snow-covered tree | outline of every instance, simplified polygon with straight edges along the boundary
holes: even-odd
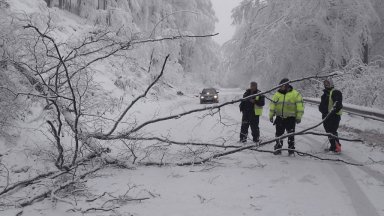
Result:
[[[17,120],[23,120],[28,110],[27,100],[20,98],[15,94],[16,90],[20,92],[27,92],[28,87],[24,86],[26,80],[19,74],[11,70],[6,62],[8,59],[13,57],[14,52],[18,47],[14,35],[16,28],[12,23],[12,20],[8,12],[9,4],[5,1],[0,1],[0,137],[7,137],[11,125]]]
[[[210,0],[144,0],[113,0],[109,1],[103,0],[46,0],[47,4],[53,7],[58,7],[79,15],[98,25],[105,25],[119,29],[124,29],[131,34],[140,37],[150,37],[154,38],[160,36],[182,34],[180,33],[200,35],[214,32],[215,23],[217,19]],[[211,72],[216,71],[216,67],[219,63],[218,55],[219,51],[218,45],[210,38],[204,38],[200,39],[178,41],[176,46],[174,42],[169,43],[165,43],[155,48],[151,47],[142,53],[146,53],[148,59],[154,49],[155,54],[170,50],[177,55],[172,56],[176,62],[180,63],[183,68],[183,72],[189,73],[199,80],[203,80]]]
[[[381,59],[384,55],[384,1],[380,0],[372,0],[375,9],[377,14],[378,14],[380,20],[381,21],[376,23],[372,24],[370,29],[372,33],[372,42],[370,45],[370,58],[373,60]]]
[[[234,23],[238,26],[237,31],[233,39],[225,45],[226,59],[225,66],[228,70],[227,79],[239,83],[251,77],[268,85],[276,84],[282,77],[298,77],[311,74],[316,74],[325,70],[331,70],[344,66],[350,61],[355,59],[364,60],[365,45],[371,42],[371,36],[369,26],[377,20],[375,11],[370,0],[289,0],[285,1],[275,0],[244,0],[233,12]]]

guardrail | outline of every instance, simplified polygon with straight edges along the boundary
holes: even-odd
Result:
[[[372,110],[364,110],[352,105],[344,104],[343,111],[349,114],[359,116],[365,118],[374,120],[382,122],[384,122],[384,110],[383,113]],[[320,104],[320,100],[311,98],[304,98],[304,100],[305,102],[313,104],[318,105]]]

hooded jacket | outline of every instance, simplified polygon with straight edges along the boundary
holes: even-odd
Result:
[[[258,98],[258,100],[256,100],[256,97],[254,97],[250,98],[255,100],[255,103],[250,102],[249,100],[245,100],[240,103],[239,108],[240,106],[240,111],[244,113],[245,114],[254,114],[254,105],[260,106],[261,107],[265,105],[265,97],[264,95],[260,95]],[[256,93],[252,93],[250,88],[243,94],[243,98],[245,98],[253,94],[255,94],[260,93],[259,89]]]
[[[269,117],[272,118],[276,116],[283,118],[294,117],[298,120],[302,120],[301,119],[304,113],[304,104],[303,99],[300,93],[291,86],[290,85],[288,89],[289,90],[285,91],[280,90],[276,92],[272,99],[272,101],[270,104],[270,110]]]

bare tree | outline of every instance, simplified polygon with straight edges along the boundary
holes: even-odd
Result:
[[[57,158],[55,164],[58,169],[62,170],[66,170],[75,165],[78,159],[79,152],[83,145],[87,145],[91,151],[99,151],[95,145],[91,147],[90,143],[94,143],[96,139],[91,140],[97,132],[88,131],[86,120],[86,114],[90,112],[91,108],[97,106],[92,100],[97,84],[92,79],[92,66],[102,61],[117,55],[124,55],[124,52],[128,52],[135,46],[139,46],[143,44],[187,38],[193,38],[210,37],[217,34],[199,35],[177,35],[168,37],[153,39],[131,39],[127,41],[123,41],[115,36],[119,33],[104,29],[94,32],[92,32],[78,43],[72,41],[68,43],[58,42],[51,34],[52,28],[49,21],[45,30],[41,30],[30,22],[24,27],[30,39],[27,43],[27,51],[31,54],[29,59],[22,61],[8,60],[3,62],[8,65],[11,65],[24,76],[35,89],[36,93],[27,93],[17,92],[16,90],[8,89],[12,94],[16,96],[26,95],[45,99],[47,104],[45,109],[50,110],[54,113],[54,119],[47,121],[57,149]],[[112,134],[116,129],[128,112],[140,99],[145,98],[154,85],[158,82],[163,75],[170,55],[166,55],[161,71],[147,88],[144,93],[132,101],[132,102],[115,122],[113,126],[107,134]],[[62,133],[65,127],[69,127],[73,134],[74,148],[69,150],[72,152],[70,161],[66,161],[65,146],[61,139]],[[101,119],[103,116],[96,116]]]

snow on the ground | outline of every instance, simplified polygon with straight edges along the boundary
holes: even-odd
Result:
[[[131,170],[115,169],[104,169],[85,183],[91,194],[98,195],[108,192],[116,197],[123,194],[131,187],[137,185],[128,194],[134,198],[149,197],[148,201],[123,203],[118,210],[122,215],[164,215],[168,216],[193,215],[218,215],[222,216],[229,215],[349,215],[384,215],[383,199],[384,183],[383,152],[378,148],[358,143],[343,142],[343,154],[339,156],[323,154],[323,150],[327,145],[327,139],[322,137],[304,136],[297,138],[297,149],[315,154],[322,157],[338,158],[357,163],[365,163],[364,167],[356,167],[343,164],[299,157],[276,156],[248,151],[224,157],[206,165],[181,167],[172,166],[158,167],[135,167]],[[55,147],[50,143],[42,107],[36,106],[32,110],[27,122],[14,130],[14,137],[0,140],[0,162],[9,168],[12,183],[28,178],[55,168],[50,153]],[[146,135],[162,136],[179,141],[193,140],[220,143],[226,140],[226,144],[238,144],[241,115],[237,104],[224,107],[219,114],[213,116],[200,113],[146,127]],[[156,89],[162,92],[158,99],[155,94],[139,103],[130,113],[130,120],[142,122],[158,116],[165,116],[208,105],[200,105],[197,95],[200,89],[196,89],[196,84],[191,82],[192,78],[185,78],[179,72],[180,68],[170,64],[166,75],[171,83],[184,84],[183,88],[188,94],[184,96],[176,96],[177,89],[164,90],[162,85]],[[83,20],[66,12],[57,10],[54,19],[57,25],[62,27],[56,35],[61,40],[94,28]],[[131,97],[140,93],[142,89],[129,90],[125,92],[115,87],[115,82],[125,71],[104,70],[100,68],[105,73],[96,73],[95,78],[107,92],[105,97],[124,97],[122,104],[128,103]],[[83,214],[68,212],[74,207],[62,202],[54,203],[49,199],[23,209],[24,215],[81,215]],[[372,132],[373,136],[384,132],[384,127],[382,123],[351,116],[343,115],[342,127]],[[41,1],[33,0],[10,1],[12,8],[29,13],[37,13],[35,18],[45,17],[39,12],[49,13]],[[304,119],[298,128],[303,129],[320,121],[320,115],[315,107],[307,105]],[[274,129],[267,117],[268,108],[266,107],[260,124],[262,139],[274,138]],[[220,102],[239,98],[243,92],[238,89],[220,89]],[[103,203],[99,201],[94,203],[79,202],[78,208],[100,207]],[[112,150],[112,154],[123,150],[116,142],[106,143]],[[352,129],[340,132],[342,136],[359,137]],[[19,210],[0,211],[1,216],[16,215]],[[117,215],[112,212],[88,212],[87,215]],[[141,59],[135,69],[146,66],[148,60]],[[127,82],[137,77],[124,74]],[[150,76],[140,79],[144,85]],[[271,150],[274,144],[262,147]],[[319,126],[318,131],[324,131]],[[127,125],[123,123],[120,128]]]
[[[88,180],[86,184],[92,194],[97,195],[107,192],[115,196],[123,194],[132,186],[136,186],[129,194],[134,198],[149,197],[151,199],[140,202],[128,202],[116,210],[123,215],[157,215],[161,216],[216,215],[224,216],[241,215],[336,215],[340,216],[367,215],[384,215],[384,208],[382,204],[384,189],[384,169],[382,163],[372,163],[372,161],[382,161],[384,155],[379,149],[358,143],[342,142],[343,154],[339,156],[326,154],[322,151],[327,145],[327,139],[322,137],[305,136],[297,137],[296,148],[301,151],[310,152],[324,158],[340,158],[347,161],[366,164],[362,168],[333,162],[321,161],[304,157],[276,156],[248,151],[224,157],[206,165],[181,167],[172,166],[158,167],[136,167],[132,170],[104,169],[94,178]],[[237,105],[230,105],[221,110],[221,123],[218,115],[203,118],[201,113],[145,128],[148,133],[165,136],[179,141],[196,140],[221,142],[216,138],[223,138],[233,145],[237,142],[241,116]],[[160,116],[178,113],[184,110],[211,105],[200,105],[194,94],[184,96],[176,96],[171,99],[156,101],[148,100],[138,105],[134,111],[140,120],[151,119],[155,113]],[[73,206],[60,202],[54,205],[49,199],[24,209],[25,215],[83,215],[79,213],[66,212]],[[298,127],[298,130],[312,125],[321,120],[316,107],[307,104],[303,121]],[[267,119],[267,106],[260,125],[263,140],[274,137],[274,129]],[[221,89],[220,94],[221,102],[231,100],[242,94],[238,89]],[[90,212],[86,215],[115,215],[111,212]],[[103,202],[94,202],[81,207],[101,206]],[[343,116],[342,124],[346,124],[350,127],[359,127],[359,125],[350,125],[352,121],[345,121]],[[359,136],[348,132],[340,132],[343,136]],[[271,150],[274,145],[269,145],[263,148]],[[375,121],[376,127],[384,127]],[[5,211],[4,215],[12,215]],[[319,126],[318,131],[323,131]]]

